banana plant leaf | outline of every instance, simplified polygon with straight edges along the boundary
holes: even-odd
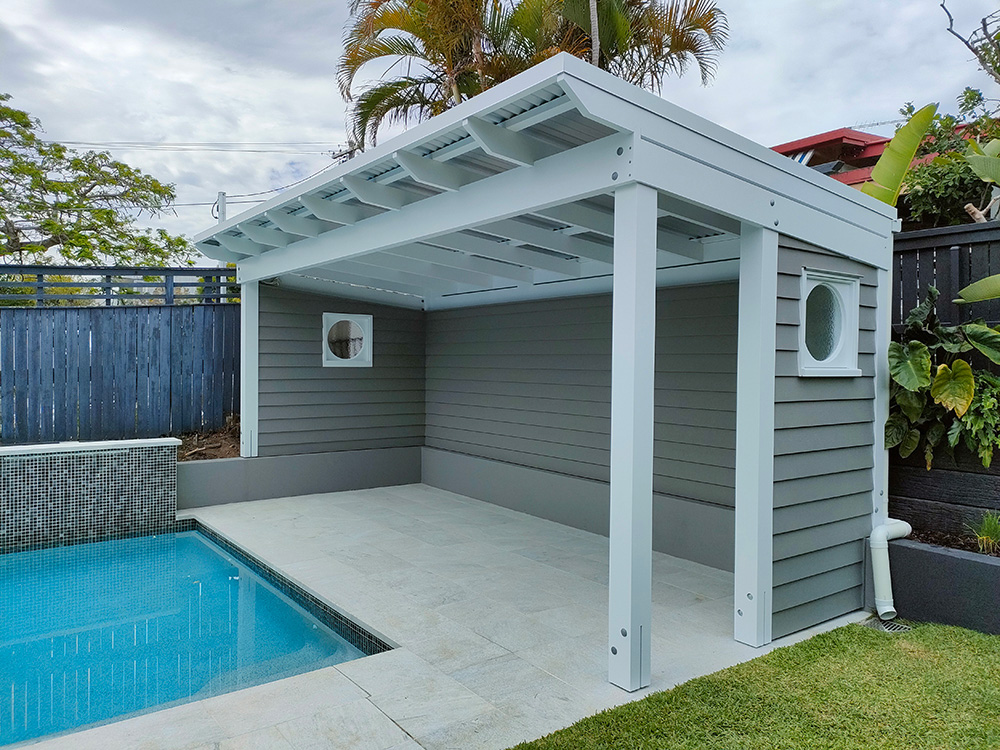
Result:
[[[993,329],[985,325],[977,323],[969,323],[964,326],[965,333],[970,343],[978,350],[987,357],[994,363],[1000,364],[1000,333]]]
[[[937,104],[928,104],[913,114],[908,123],[899,129],[874,167],[871,175],[872,181],[864,184],[861,189],[867,194],[890,205],[895,206],[902,188],[903,181],[917,150],[925,135],[937,111]]]
[[[1000,183],[1000,158],[993,156],[973,154],[964,156],[973,172],[984,181],[991,183]]]
[[[961,289],[958,293],[959,297],[952,301],[957,304],[965,304],[985,301],[1000,298],[1000,274],[996,274],[979,280]]]
[[[905,346],[897,342],[890,342],[888,355],[891,377],[906,390],[913,391],[928,387],[931,382],[930,370],[931,366],[931,358],[927,346],[920,342],[910,341]]]
[[[950,368],[945,364],[940,365],[931,387],[931,395],[935,402],[943,405],[946,409],[953,410],[958,417],[962,417],[966,412],[971,404],[974,396],[975,384],[971,367],[964,360],[956,359]]]

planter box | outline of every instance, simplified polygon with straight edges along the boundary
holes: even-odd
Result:
[[[913,620],[960,626],[991,634],[1000,634],[1000,558],[964,551],[939,547],[904,539],[890,542],[890,560],[895,606],[900,617]]]

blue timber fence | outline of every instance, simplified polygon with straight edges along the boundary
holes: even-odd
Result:
[[[120,269],[98,269],[103,274],[114,273],[114,280],[83,290],[91,282],[52,282],[56,284],[76,283],[70,296],[66,287],[46,288],[31,268],[32,285],[25,284],[25,268],[0,267],[1,293],[29,287],[24,294],[0,294],[0,308],[0,444],[154,437],[220,429],[239,406],[239,304],[224,301],[228,293],[222,280],[232,278],[230,269],[212,269],[219,281],[204,281],[204,275],[184,285],[163,269],[124,269],[144,279],[136,290]],[[82,269],[47,268],[44,274],[77,276]],[[47,306],[67,301],[91,306]],[[180,274],[194,274],[200,269],[184,269]],[[156,274],[170,281],[149,281]],[[168,286],[171,304],[166,304]],[[189,304],[175,304],[181,298]]]

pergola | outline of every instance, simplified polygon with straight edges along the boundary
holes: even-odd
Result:
[[[613,291],[609,649],[609,681],[630,691],[649,685],[650,653],[655,293],[657,286],[739,278],[734,624],[736,640],[755,646],[771,641],[773,429],[778,238],[782,234],[880,269],[879,296],[887,295],[894,210],[564,53],[196,237],[197,248],[212,258],[237,263],[244,317],[243,456],[255,456],[257,284],[278,277],[284,287],[427,310]],[[884,492],[884,457],[876,468],[876,492]],[[878,335],[880,353],[888,346],[888,327],[883,322]],[[886,412],[885,394],[876,397],[876,420]],[[876,520],[886,512],[876,497],[873,507]]]

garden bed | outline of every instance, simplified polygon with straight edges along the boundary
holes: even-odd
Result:
[[[997,604],[1000,599],[1000,558],[963,550],[950,549],[908,539],[890,542],[890,558],[895,606],[900,617],[917,621],[956,625],[992,634],[1000,634],[1000,608]]]
[[[189,433],[181,436],[182,444],[178,451],[178,461],[207,460],[225,458],[236,458],[240,456],[240,432],[238,415],[229,415],[225,428],[214,432],[206,433]]]

